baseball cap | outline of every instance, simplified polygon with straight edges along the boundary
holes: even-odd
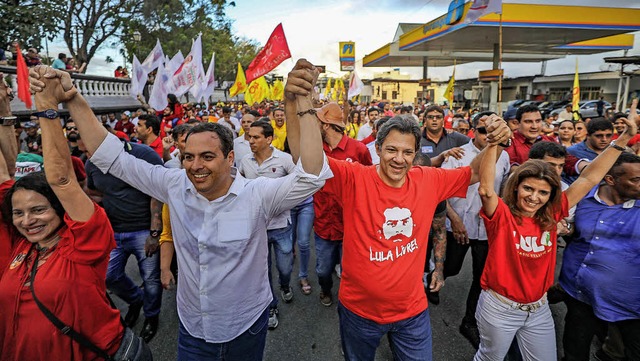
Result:
[[[27,122],[22,123],[22,127],[25,128],[32,128],[37,127],[37,124],[31,121],[27,121]]]
[[[513,108],[506,110],[504,117],[505,120],[515,119],[516,117],[517,109]]]
[[[132,116],[131,115],[131,112],[129,111],[124,111],[123,114],[127,116],[128,117]]]

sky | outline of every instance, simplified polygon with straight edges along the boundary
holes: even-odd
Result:
[[[391,68],[362,68],[363,57],[393,40],[398,23],[426,23],[446,13],[451,0],[380,0],[375,2],[368,0],[275,0],[271,1],[257,0],[235,0],[236,7],[227,7],[227,15],[234,20],[233,29],[236,35],[257,40],[263,46],[273,29],[282,21],[292,56],[291,60],[285,60],[275,71],[280,75],[285,75],[293,67],[295,59],[306,58],[315,64],[326,65],[330,78],[346,74],[339,71],[338,46],[339,41],[354,41],[356,45],[356,71],[362,79],[371,79],[375,73],[391,70]],[[508,3],[551,4],[640,8],[640,2],[634,0],[520,0],[504,0]],[[107,49],[99,51],[87,70],[89,74],[112,75],[115,66],[104,62],[107,54],[116,60],[116,66],[122,63],[122,57],[117,54],[117,49]],[[579,57],[579,72],[610,70],[602,59],[607,56],[622,56],[621,51]],[[505,77],[513,77],[540,74],[541,63],[504,63]],[[546,75],[573,73],[575,69],[575,55],[566,58],[548,61]],[[478,71],[492,68],[490,63],[471,63],[456,66],[456,79],[472,78],[477,77]],[[448,79],[452,72],[452,67],[429,68],[429,77],[435,81]],[[406,67],[399,70],[415,79],[421,78],[422,69]],[[628,55],[640,55],[640,31],[635,36],[635,45]],[[50,55],[66,49],[63,44],[50,44]]]

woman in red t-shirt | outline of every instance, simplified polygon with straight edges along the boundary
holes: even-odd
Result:
[[[494,192],[495,164],[499,150],[497,144],[489,144],[480,166],[480,181],[479,192],[483,206],[480,214],[485,223],[489,245],[489,250],[481,280],[482,291],[478,304],[476,315],[480,337],[480,346],[474,360],[500,360],[504,358],[515,336],[525,359],[556,360],[555,328],[545,292],[553,284],[556,259],[556,223],[568,215],[568,210],[579,202],[604,177],[628,142],[637,132],[635,119],[627,120],[628,130],[616,141],[615,146],[607,148],[584,170],[580,176],[565,192],[561,192],[560,177],[549,164],[540,160],[529,160],[515,169],[505,185],[502,199]],[[495,114],[491,120],[497,120]]]
[[[105,280],[110,251],[115,247],[113,232],[105,212],[84,193],[75,176],[69,152],[59,151],[67,148],[59,119],[52,120],[41,118],[44,165],[47,170],[46,175],[41,172],[32,173],[17,180],[2,199],[2,214],[0,228],[8,228],[7,235],[14,244],[9,264],[5,264],[0,281],[0,360],[94,360],[100,358],[97,354],[61,332],[43,312],[40,308],[45,307],[63,323],[73,329],[106,354],[119,360],[134,356],[137,350],[150,357],[150,351],[121,324],[119,311],[111,307],[107,299]],[[0,164],[5,164],[2,154]],[[38,96],[35,103],[40,107]]]

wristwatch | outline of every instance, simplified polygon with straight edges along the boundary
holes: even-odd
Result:
[[[161,231],[159,230],[150,230],[150,236],[154,238],[156,238],[160,237],[161,233]]]
[[[16,124],[17,117],[13,116],[10,116],[6,117],[0,117],[0,125],[7,126],[11,126]]]
[[[506,148],[511,146],[512,144],[512,140],[511,138],[509,139],[504,143],[497,144],[500,146]]]
[[[613,141],[610,143],[610,147],[611,147],[622,152],[626,151],[626,148],[618,145]]]
[[[31,115],[41,118],[54,119],[59,118],[59,114],[56,110],[52,109],[48,109],[43,111],[34,113]]]

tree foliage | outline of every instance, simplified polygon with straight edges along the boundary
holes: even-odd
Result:
[[[65,0],[0,0],[0,47],[4,47],[8,43],[12,41],[17,40],[23,48],[32,47],[41,48],[43,39],[47,36],[51,41],[58,32],[65,6]]]
[[[131,59],[134,53],[142,62],[155,45],[156,39],[160,39],[165,55],[171,57],[180,50],[185,56],[190,50],[192,42],[201,32],[202,36],[204,66],[206,70],[212,54],[215,51],[215,69],[216,79],[220,85],[225,80],[234,80],[238,62],[246,67],[256,55],[258,50],[258,45],[255,41],[235,36],[232,32],[232,22],[226,17],[225,10],[226,6],[234,6],[234,2],[227,4],[226,0],[146,0],[139,15],[131,19],[124,25],[120,39]],[[133,34],[136,30],[141,33],[141,41],[136,43],[133,38]]]

